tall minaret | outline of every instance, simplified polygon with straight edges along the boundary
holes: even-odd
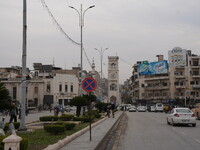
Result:
[[[114,102],[116,104],[121,104],[121,100],[119,94],[119,67],[118,63],[119,57],[117,56],[109,56],[108,59],[108,102]]]

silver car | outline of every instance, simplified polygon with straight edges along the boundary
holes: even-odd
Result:
[[[167,114],[167,123],[172,125],[174,126],[178,124],[187,124],[185,125],[191,124],[194,128],[196,125],[196,118],[193,112],[188,108],[173,108],[171,112]]]

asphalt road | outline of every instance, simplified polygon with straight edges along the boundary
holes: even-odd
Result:
[[[166,119],[166,115],[165,113],[143,112],[126,112],[127,116],[127,118],[124,122],[124,131],[121,131],[120,140],[119,139],[118,149],[123,150],[200,150],[200,122],[198,119],[197,123],[197,127],[185,126],[177,126],[173,127],[173,126],[167,124]]]

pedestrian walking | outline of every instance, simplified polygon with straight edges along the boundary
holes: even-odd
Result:
[[[115,111],[115,104],[113,102],[111,105],[112,116],[114,119]]]
[[[13,104],[11,109],[10,112],[10,118],[9,125],[14,119],[14,122],[17,122],[17,113],[18,115],[17,107]]]
[[[108,105],[106,108],[106,117],[107,115],[110,119],[110,117],[111,105]]]

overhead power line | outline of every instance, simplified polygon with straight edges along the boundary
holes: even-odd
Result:
[[[133,65],[128,62],[120,57],[119,58],[120,60],[129,65],[132,67]]]
[[[53,22],[57,27],[57,30],[58,28],[63,35],[64,33],[65,38],[67,39],[76,45],[81,46],[81,44],[75,41],[67,34],[66,33],[63,29],[59,24],[51,12],[44,0],[41,0],[42,5],[47,11],[51,18]],[[92,69],[92,66],[86,52],[84,48],[83,49],[84,53],[89,64]]]

